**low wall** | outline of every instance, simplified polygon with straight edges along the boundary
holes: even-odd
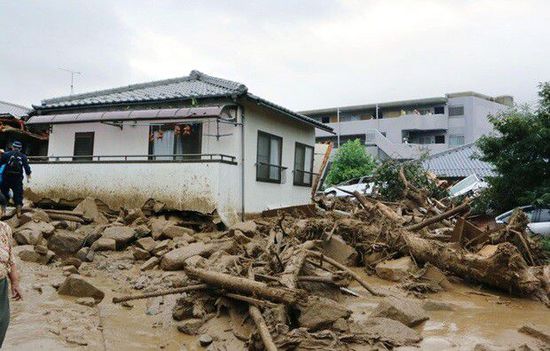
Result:
[[[31,164],[33,172],[31,183],[27,185],[29,198],[34,201],[47,198],[57,201],[62,199],[70,201],[91,196],[101,200],[114,210],[122,207],[133,208],[140,207],[150,198],[166,203],[168,207],[180,210],[189,210],[207,213],[217,210],[226,224],[231,224],[239,220],[239,213],[241,209],[240,174],[238,165],[217,162],[205,163],[152,163],[148,162],[114,163],[91,162],[89,163],[45,163]]]

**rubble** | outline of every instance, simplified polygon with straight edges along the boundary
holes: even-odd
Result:
[[[409,300],[392,297],[388,297],[378,304],[378,305],[369,317],[377,317],[393,319],[399,321],[408,326],[411,327],[415,326],[429,319],[428,315],[425,312],[420,305],[415,302]]]
[[[66,278],[64,282],[59,286],[58,291],[59,295],[67,295],[77,297],[89,297],[93,298],[99,303],[105,296],[104,292],[98,289],[88,282],[82,277],[76,274],[72,274]]]
[[[376,273],[380,278],[388,280],[397,282],[402,280],[406,278],[417,268],[415,264],[412,260],[410,256],[405,256],[395,260],[388,260],[378,263],[375,268]]]

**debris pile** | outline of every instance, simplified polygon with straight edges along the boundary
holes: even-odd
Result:
[[[315,214],[303,214],[296,210],[240,223],[225,230],[214,215],[170,211],[161,203],[151,200],[141,208],[110,211],[94,198],[84,199],[74,210],[28,208],[20,218],[12,217],[7,221],[13,229],[19,256],[22,260],[46,264],[59,261],[66,279],[58,288],[58,293],[78,297],[81,304],[94,305],[104,299],[104,293],[78,274],[81,262],[93,262],[96,255],[117,251],[128,251],[142,271],[161,270],[178,274],[170,286],[152,286],[143,294],[115,297],[116,303],[171,294],[181,294],[171,313],[181,332],[198,336],[201,345],[216,348],[221,341],[203,333],[203,325],[209,320],[226,313],[230,317],[233,334],[251,350],[347,350],[352,345],[362,344],[383,349],[418,343],[422,337],[413,327],[429,319],[424,311],[429,309],[412,300],[397,299],[387,292],[371,286],[358,272],[362,267],[368,272],[395,283],[415,296],[451,288],[450,278],[476,282],[514,294],[536,299],[550,306],[550,269],[539,243],[526,234],[525,215],[517,211],[508,225],[489,232],[477,228],[467,220],[469,201],[459,204],[429,198],[426,192],[410,185],[402,172],[403,195],[400,201],[387,202],[355,193],[347,198],[317,198]],[[343,299],[344,295],[384,297],[368,318],[355,318]],[[135,290],[143,289],[147,282],[136,282]],[[432,303],[430,308],[441,308]]]

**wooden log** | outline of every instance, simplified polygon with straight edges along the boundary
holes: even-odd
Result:
[[[83,217],[84,214],[82,212],[78,211],[61,210],[49,209],[41,209],[45,212],[49,214],[54,214],[69,215],[74,216]]]
[[[195,284],[197,285],[192,285],[184,287],[157,291],[148,293],[129,295],[118,297],[113,297],[112,302],[117,303],[133,300],[142,299],[153,297],[169,295],[178,294],[186,292],[207,289],[209,285],[205,284]]]
[[[81,223],[81,224],[87,222],[82,218],[77,216],[71,215],[62,214],[52,213],[48,213],[49,217],[54,220],[63,220],[76,222]]]
[[[439,222],[452,216],[467,210],[469,209],[469,202],[467,199],[464,203],[449,210],[439,215],[434,216],[427,219],[417,224],[415,224],[405,227],[406,230],[412,231],[416,231],[421,229],[432,224]]]
[[[298,252],[293,255],[290,259],[285,268],[285,269],[280,278],[281,283],[288,288],[293,289],[297,288],[298,276],[305,262],[308,255],[308,250],[312,249],[315,245],[315,241],[306,241],[299,247]]]
[[[246,296],[238,294],[230,293],[225,293],[224,296],[236,300],[248,303],[248,304],[253,305],[259,307],[267,307],[274,308],[279,306],[280,305],[267,301],[261,300]]]
[[[190,267],[185,267],[184,269],[187,275],[192,278],[198,279],[211,286],[225,289],[232,292],[236,292],[263,298],[276,302],[283,303],[287,305],[294,305],[305,296],[305,292],[300,290],[294,290],[283,288],[278,288],[270,287],[264,283],[245,278],[208,270]]]
[[[267,351],[276,351],[278,350],[272,338],[267,325],[260,311],[257,307],[253,305],[249,305],[249,313],[253,320],[259,333],[263,343]]]
[[[368,201],[368,200],[364,195],[357,191],[352,193],[362,206],[364,209],[371,210],[375,209],[379,211],[383,215],[393,221],[399,223],[403,223],[403,218],[396,213],[389,207],[380,202],[377,202],[374,204]]]
[[[323,260],[337,268],[347,273],[362,286],[374,296],[386,296],[384,294],[377,292],[367,283],[355,272],[344,265],[327,256],[324,256],[322,253],[314,251],[307,251],[311,256],[316,257]]]

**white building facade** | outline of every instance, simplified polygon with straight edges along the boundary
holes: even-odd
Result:
[[[311,185],[314,179],[313,168],[313,149],[315,142],[315,128],[331,129],[316,121],[250,94],[244,85],[193,71],[189,77],[161,81],[43,101],[27,124],[38,130],[49,130],[48,156],[32,158],[33,180],[27,192],[35,202],[46,199],[71,201],[89,196],[102,200],[112,209],[140,207],[151,198],[166,203],[168,208],[206,213],[217,212],[226,224],[234,223],[246,215],[256,214],[268,209],[307,204],[311,202]]]
[[[513,98],[509,96],[492,97],[473,92],[452,93],[439,97],[372,104],[303,111],[302,113],[333,128],[337,136],[317,130],[317,142],[331,141],[337,146],[348,140],[359,139],[364,143],[369,153],[378,158],[411,159],[417,158],[425,153],[436,153],[465,144],[474,142],[483,135],[491,133],[493,129],[487,116],[498,114],[513,105]]]

